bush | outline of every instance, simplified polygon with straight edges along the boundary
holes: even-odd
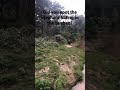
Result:
[[[67,81],[67,80],[65,75],[61,73],[59,73],[59,76],[55,82],[55,86],[54,89],[57,90],[65,90],[65,86],[67,85],[65,85]]]
[[[40,48],[45,47],[43,48],[51,46],[58,47],[59,45],[60,44],[52,40],[46,40],[46,38],[36,38],[35,42],[36,40],[36,45],[35,43],[36,47],[42,47]]]
[[[37,80],[36,78],[35,85],[35,90],[51,90],[51,86],[50,88],[51,85],[51,82],[47,80]]]
[[[59,35],[55,35],[55,39],[57,43],[58,42],[62,44],[68,43],[67,42],[67,41],[62,35],[58,34]]]
[[[0,46],[2,47],[9,48],[13,49],[18,48],[26,50],[30,47],[34,46],[34,36],[32,32],[34,30],[32,27],[32,29],[24,27],[20,28],[20,29],[12,27],[10,28],[4,29],[0,29],[0,34],[1,32],[0,39],[1,37],[0,42]]]
[[[79,81],[83,80],[83,73],[78,70],[75,71],[76,80]]]

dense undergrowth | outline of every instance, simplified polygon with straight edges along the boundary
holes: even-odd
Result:
[[[30,27],[22,27],[18,29],[19,28],[10,27],[12,28],[0,28],[0,34],[1,32],[0,39],[1,37],[0,42],[0,90],[22,90],[24,89],[33,90],[34,86],[34,53],[34,35],[30,32],[33,32],[34,29],[33,28],[29,26]]]
[[[92,89],[97,90],[119,90],[120,88],[120,69],[119,71],[120,60],[118,58],[112,57],[103,53],[99,52],[89,52],[91,53],[87,53],[86,56],[86,61],[87,59],[86,66],[86,84],[88,88],[86,89],[90,90],[94,90]]]
[[[46,40],[42,38],[38,38],[36,39],[35,56],[35,84],[36,90],[70,90],[70,89],[72,85],[71,83],[76,83],[74,82],[82,80],[82,73],[83,67],[85,60],[84,56],[84,52],[78,48],[75,47],[69,48],[52,40]],[[76,80],[75,81],[70,79],[70,77],[72,74],[74,78],[72,78]],[[60,68],[64,68],[64,70],[62,69]],[[65,70],[67,71],[64,71]]]

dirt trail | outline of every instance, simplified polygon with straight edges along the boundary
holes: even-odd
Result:
[[[64,45],[69,48],[70,48],[74,46],[68,45]]]

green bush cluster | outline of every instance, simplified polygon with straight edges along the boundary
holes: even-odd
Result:
[[[63,44],[67,43],[67,41],[62,35],[58,34],[59,35],[55,35],[55,38],[56,42]]]
[[[38,90],[51,90],[51,88],[50,85],[51,87],[51,82],[48,80],[42,80],[36,79],[35,82],[35,89]]]
[[[67,80],[65,75],[61,73],[60,75],[59,73],[59,77],[56,79],[55,84],[55,90],[65,90],[66,86],[65,88],[66,85],[64,85],[68,82],[66,82]]]
[[[36,48],[37,47],[45,48],[46,46],[46,48],[51,46],[52,48],[53,46],[57,47],[60,45],[58,43],[52,40],[47,40],[44,38],[37,38],[35,39],[36,43],[35,41]]]
[[[33,35],[34,28],[31,28],[30,26],[28,27],[22,27],[18,29],[19,28],[14,28],[14,27],[3,29],[5,28],[0,29],[0,34],[1,32],[0,39],[1,37],[0,42],[0,46],[3,47],[14,49],[16,48],[27,49],[32,46],[34,46],[34,33]]]

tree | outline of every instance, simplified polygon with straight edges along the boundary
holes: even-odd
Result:
[[[50,14],[48,14],[44,15],[43,11],[46,10],[44,11],[51,10],[61,10],[63,8],[60,4],[59,6],[59,3],[55,2],[51,2],[50,0],[36,0],[35,3],[36,12],[35,10],[36,24],[36,28],[40,28],[37,30],[40,30],[41,34],[41,35],[45,36],[43,35],[52,35],[47,33],[49,32],[50,33],[51,33],[53,29],[53,27],[48,24],[47,21],[51,20],[49,19],[43,19],[40,17],[46,16],[50,16]]]

